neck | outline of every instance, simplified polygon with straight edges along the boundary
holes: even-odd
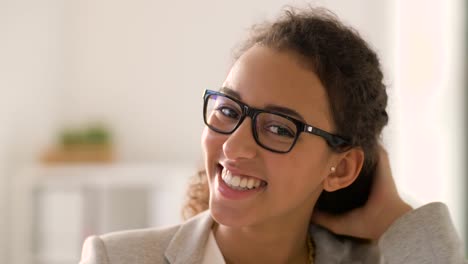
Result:
[[[219,224],[215,224],[213,231],[218,245],[227,263],[309,263],[309,251],[307,243],[309,222],[310,216],[303,220],[295,221],[292,218],[287,221],[272,221],[254,226],[242,227],[230,227]]]

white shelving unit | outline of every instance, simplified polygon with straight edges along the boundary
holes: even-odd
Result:
[[[189,178],[196,172],[195,167],[186,164],[114,165],[85,165],[44,167],[38,166],[25,169],[14,179],[13,198],[15,202],[13,213],[13,229],[14,239],[12,247],[12,264],[76,264],[80,257],[82,243],[87,236],[126,229],[142,228],[176,224],[181,222],[181,206],[185,198],[185,192]]]

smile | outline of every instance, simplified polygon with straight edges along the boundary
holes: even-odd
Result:
[[[266,185],[266,182],[263,181],[252,177],[243,176],[237,175],[233,175],[230,171],[225,168],[223,168],[221,173],[221,177],[224,182],[227,185],[231,188],[239,191],[256,189],[262,185]]]

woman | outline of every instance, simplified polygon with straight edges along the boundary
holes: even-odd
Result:
[[[250,38],[246,41],[220,90],[206,90],[204,96],[204,121],[206,125],[202,137],[205,167],[189,191],[190,199],[185,212],[195,216],[181,225],[165,228],[122,232],[86,239],[81,263],[355,263],[464,263],[462,246],[455,232],[445,204],[433,203],[414,210],[400,198],[392,178],[386,152],[379,145],[380,134],[388,119],[386,111],[387,97],[377,56],[355,31],[342,25],[334,16],[323,10],[311,9],[302,12],[288,11],[276,22],[254,27]]]

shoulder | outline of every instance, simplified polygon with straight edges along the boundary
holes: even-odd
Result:
[[[94,264],[100,263],[104,264],[113,263],[150,263],[150,261],[157,263],[164,263],[164,251],[174,235],[180,227],[180,225],[167,227],[124,231],[109,233],[104,235],[88,237],[84,244],[82,254],[82,259],[80,263],[85,264]]]
[[[177,231],[180,227],[180,225],[169,226],[171,227],[156,228],[142,229],[123,231],[110,233],[99,236],[105,244],[107,248],[111,247],[123,247],[130,248],[133,246],[149,245],[154,246],[164,246],[172,237]]]
[[[174,235],[179,229],[181,225],[170,226],[170,227],[124,231],[112,233],[100,236],[100,238],[105,246],[108,255],[111,260],[111,263],[114,263],[113,259],[121,261],[124,263],[129,263],[121,260],[127,258],[135,263],[147,263],[148,260],[153,260],[158,258],[162,258],[164,252]]]
[[[352,261],[357,261],[357,263],[468,263],[464,258],[463,244],[458,236],[451,220],[447,206],[441,203],[431,203],[407,213],[393,223],[390,227],[379,240],[374,242],[336,235],[329,231],[318,226],[312,226],[310,230],[316,244],[316,260],[320,263],[355,263]]]
[[[312,225],[310,231],[316,246],[316,254],[315,258],[318,263],[344,263],[354,263],[353,261],[359,260],[358,263],[379,263],[380,257],[379,250],[377,244],[369,240],[337,235],[326,229],[320,226]]]
[[[85,242],[83,247],[82,264],[106,263],[166,263],[166,259],[165,252],[181,249],[177,245],[176,249],[171,249],[172,244],[180,245],[180,241],[186,241],[193,233],[198,234],[199,239],[203,239],[204,234],[208,235],[205,230],[198,230],[210,223],[211,219],[209,213],[205,212],[182,224],[159,228],[152,228],[133,230],[115,232],[102,235],[89,237]],[[86,262],[85,259],[100,259],[100,261],[90,261]]]
[[[397,263],[467,263],[464,259],[464,248],[451,219],[448,207],[442,203],[436,202],[425,205],[408,213],[397,219],[381,238],[379,242],[379,246],[386,260]]]

